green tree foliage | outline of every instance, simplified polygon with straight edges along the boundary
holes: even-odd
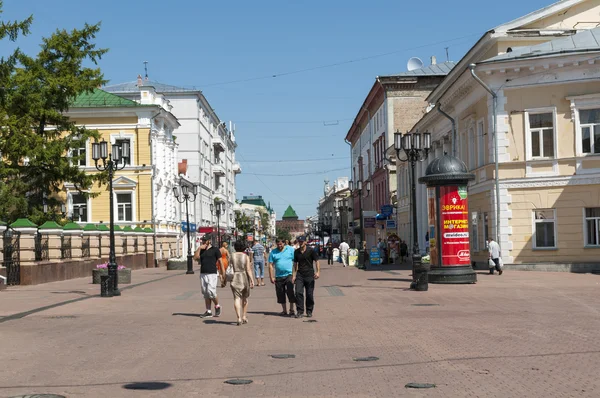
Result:
[[[244,241],[248,233],[254,232],[254,228],[253,219],[252,219],[242,212],[236,210],[235,215],[235,225],[238,232],[238,237],[243,237]]]
[[[3,121],[0,131],[0,152],[2,156],[0,163],[0,217],[11,220],[21,217],[30,217],[35,223],[50,218],[42,212],[42,204],[45,200],[51,209],[61,206],[55,195],[61,191],[65,182],[72,183],[78,191],[90,189],[94,182],[107,177],[103,174],[89,174],[78,167],[79,156],[70,157],[72,149],[81,147],[90,138],[97,138],[98,133],[77,125],[64,114],[75,97],[85,92],[90,92],[106,82],[99,68],[84,65],[95,66],[107,50],[97,49],[94,40],[100,28],[99,24],[93,25],[86,24],[83,28],[70,31],[58,30],[48,38],[44,38],[36,56],[29,56],[17,50],[7,58],[0,59],[0,117]],[[21,22],[0,22],[0,39],[17,40],[19,34],[27,34],[32,21],[31,17]]]
[[[271,218],[268,212],[266,211],[261,211],[260,213],[262,230],[264,235],[268,237],[269,237],[270,226],[271,222]]]
[[[291,234],[289,230],[285,228],[277,228],[276,231],[276,237],[279,239],[287,240],[292,241],[293,239]]]

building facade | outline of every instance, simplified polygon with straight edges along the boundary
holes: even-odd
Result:
[[[433,147],[428,160],[417,166],[418,177],[423,175],[427,162],[445,153],[456,154],[477,177],[469,185],[471,260],[480,264],[487,264],[486,239],[493,238],[499,242],[504,263],[517,265],[559,263],[575,269],[581,264],[597,264],[600,251],[600,136],[596,130],[600,123],[600,77],[597,64],[600,59],[600,31],[593,22],[600,12],[600,1],[562,1],[490,30],[482,37],[427,99],[430,104],[440,106],[455,120],[457,132],[453,135],[450,121],[431,109],[412,129],[432,132]],[[419,185],[417,195],[419,247],[424,247],[427,224],[426,194],[424,187]],[[408,199],[408,190],[399,189],[400,201]],[[399,217],[408,217],[409,209],[399,208]],[[404,175],[407,165],[401,165],[399,175]],[[495,95],[490,94],[483,85],[487,86]]]
[[[342,241],[350,242],[354,242],[354,235],[352,207],[352,200],[349,188],[349,177],[339,177],[330,187],[328,179],[324,183],[324,196],[319,200],[318,213],[316,217],[319,227],[317,230],[325,236],[328,236],[334,244],[338,244]],[[311,230],[315,230],[313,219],[310,220]]]
[[[293,240],[297,238],[297,237],[306,234],[305,221],[303,220],[299,220],[299,218],[294,210],[290,205],[286,210],[283,215],[281,220],[276,220],[276,230],[287,230],[291,235]]]
[[[222,234],[228,233],[234,229],[234,209],[236,194],[235,176],[241,172],[241,168],[235,157],[236,144],[235,137],[235,129],[232,123],[227,124],[221,121],[200,90],[182,88],[145,79],[138,76],[138,81],[107,86],[105,90],[140,103],[166,102],[170,110],[179,120],[180,125],[174,132],[179,145],[178,160],[187,162],[187,178],[200,186],[198,197],[194,203],[194,221],[200,233],[215,232],[218,223]],[[218,215],[210,209],[215,200],[225,204],[225,211]]]

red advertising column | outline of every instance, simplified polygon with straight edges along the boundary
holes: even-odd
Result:
[[[465,186],[450,185],[439,187],[440,204],[439,208],[440,214],[440,221],[439,223],[440,229],[441,267],[462,267],[471,265],[470,254],[469,225],[467,187]]]

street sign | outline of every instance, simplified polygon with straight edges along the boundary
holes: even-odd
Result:
[[[389,229],[396,229],[396,221],[394,220],[386,220],[386,228]]]
[[[183,232],[187,232],[188,228],[188,224],[187,222],[183,222],[182,221],[181,226]],[[194,223],[190,223],[190,232],[195,232],[196,230],[196,224]]]
[[[380,258],[379,251],[377,247],[373,246],[370,251],[370,264],[375,265],[379,265],[380,263]]]
[[[385,205],[381,206],[381,214],[387,217],[393,214],[393,209],[395,208],[391,205]]]
[[[376,224],[376,218],[374,217],[364,217],[364,228],[375,228]]]

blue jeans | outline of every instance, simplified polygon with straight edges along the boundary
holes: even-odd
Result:
[[[265,264],[264,261],[256,260],[254,260],[254,264],[255,274],[256,278],[264,278],[264,268]]]

